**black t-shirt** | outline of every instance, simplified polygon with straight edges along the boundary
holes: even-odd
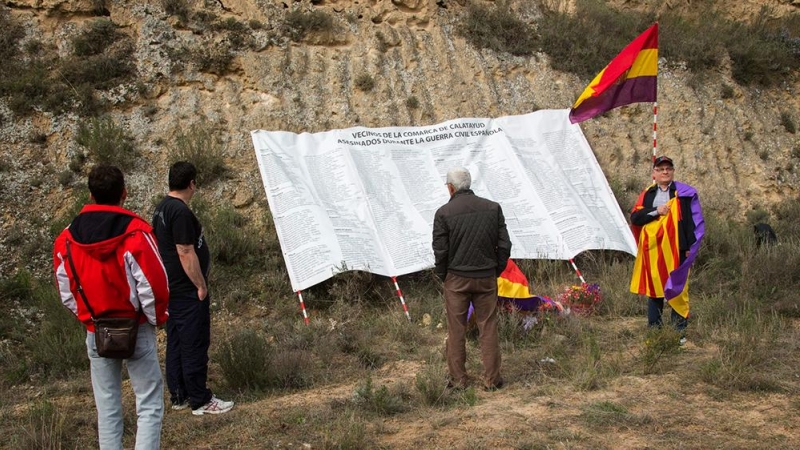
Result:
[[[183,269],[177,251],[176,244],[185,245],[193,245],[199,260],[200,268],[207,281],[210,262],[210,254],[200,222],[186,204],[178,198],[166,196],[156,208],[152,222],[154,232],[158,242],[158,248],[168,276],[171,297],[176,294],[196,293],[197,289]]]

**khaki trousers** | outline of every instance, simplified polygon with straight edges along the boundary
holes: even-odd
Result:
[[[497,303],[497,277],[477,278],[466,278],[448,272],[444,285],[444,293],[448,327],[448,336],[446,346],[447,363],[451,381],[456,386],[465,387],[469,384],[465,366],[466,358],[466,337],[467,317],[470,301],[474,307],[474,313],[479,331],[479,341],[484,370],[483,379],[484,386],[490,388],[502,383],[500,372],[501,358],[498,340],[497,323],[498,316]]]

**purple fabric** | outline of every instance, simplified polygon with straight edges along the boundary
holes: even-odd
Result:
[[[698,196],[696,189],[691,186],[676,181],[675,183],[677,197],[691,198],[691,209],[692,215],[691,219],[695,225],[694,235],[696,240],[691,246],[689,255],[681,265],[673,271],[670,274],[665,285],[665,298],[668,300],[676,297],[682,293],[685,287],[688,278],[689,270],[695,260],[702,240],[704,235],[704,220]],[[687,220],[687,218],[682,218],[682,220]]]
[[[657,77],[653,76],[643,76],[628,79],[624,79],[618,84],[613,85],[598,95],[584,100],[575,108],[570,111],[569,118],[571,123],[578,123],[596,116],[614,108],[637,102],[655,102],[657,99]]]
[[[517,309],[521,311],[537,311],[543,302],[542,298],[538,296],[534,296],[529,298],[510,298],[498,296],[498,303],[511,303]],[[473,307],[471,303],[468,310],[467,321],[473,313]]]

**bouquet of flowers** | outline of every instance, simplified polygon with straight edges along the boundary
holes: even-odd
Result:
[[[599,285],[595,283],[591,284],[583,283],[580,285],[575,285],[569,286],[557,297],[564,306],[568,307],[577,314],[589,315],[595,312],[596,306],[602,301],[602,294]]]

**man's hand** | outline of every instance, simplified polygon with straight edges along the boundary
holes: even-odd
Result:
[[[657,211],[659,215],[665,215],[669,212],[669,208],[667,204],[665,204],[658,207],[657,206]]]
[[[208,292],[207,288],[200,288],[197,290],[198,298],[200,301],[204,301],[207,298]]]

